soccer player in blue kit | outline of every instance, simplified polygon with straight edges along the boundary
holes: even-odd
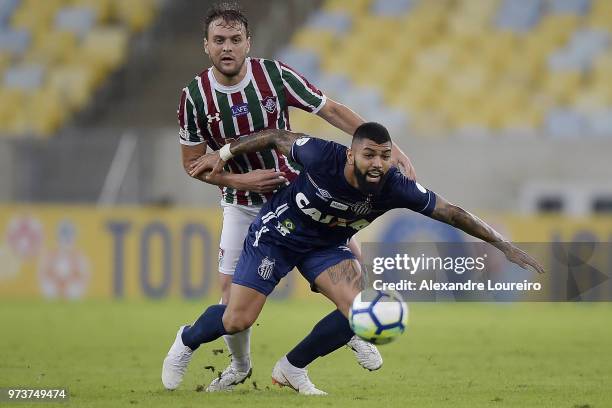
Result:
[[[201,345],[229,333],[237,333],[252,326],[262,309],[268,296],[283,277],[296,267],[314,289],[331,300],[337,308],[317,323],[310,334],[276,363],[272,373],[273,382],[308,395],[321,395],[326,393],[313,386],[305,367],[317,358],[328,354],[344,345],[354,335],[347,320],[348,312],[354,298],[362,290],[363,280],[359,265],[346,245],[348,239],[387,211],[396,208],[406,208],[451,225],[500,249],[509,260],[525,268],[529,266],[539,273],[544,271],[536,260],[512,244],[482,220],[402,175],[398,169],[391,166],[392,142],[386,127],[373,122],[366,122],[356,129],[350,148],[336,143],[277,129],[266,130],[224,146],[220,151],[204,156],[192,166],[191,174],[199,174],[212,170],[211,174],[220,171],[227,160],[236,155],[274,147],[303,166],[304,170],[293,183],[279,191],[267,202],[251,225],[233,279],[228,305],[211,305],[192,325],[185,328],[172,346],[170,355],[190,354]],[[177,359],[172,366],[181,377],[187,367]]]

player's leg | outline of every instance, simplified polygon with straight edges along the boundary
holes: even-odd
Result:
[[[358,263],[353,259],[345,259],[327,268],[316,276],[313,283],[318,291],[327,297],[338,307],[317,323],[309,335],[305,338],[292,350],[287,355],[288,360],[294,367],[304,368],[317,358],[328,354],[347,344],[354,334],[348,322],[348,311],[354,298],[361,290],[363,283],[361,271]]]
[[[220,241],[219,264],[219,279],[222,295],[221,304],[227,304],[230,297],[230,290],[235,269],[243,247],[244,240],[248,232],[249,227],[259,211],[259,207],[246,207],[222,203],[223,211],[223,227]],[[208,388],[209,391],[223,391],[230,384],[239,383],[244,380],[251,370],[250,347],[250,338],[251,332],[250,328],[244,331],[231,335],[225,335],[224,340],[228,348],[231,359],[230,365],[223,370],[221,376],[215,379]]]
[[[198,349],[201,344],[211,342],[224,335],[236,333],[248,329],[256,319],[265,303],[266,296],[250,288],[232,284],[231,295],[228,305],[217,304],[209,306],[199,318],[190,326],[181,327],[173,344],[164,360],[162,372],[162,382],[167,389],[176,389],[181,383],[194,351]],[[251,375],[249,371],[247,374],[239,379],[238,383],[242,382]]]
[[[266,269],[272,279],[261,280],[258,272],[267,253],[262,253],[259,248],[254,248],[249,244],[249,251],[243,252],[237,265],[237,271],[242,271],[234,275],[234,279],[238,279],[231,289],[228,305],[217,304],[208,307],[200,317],[190,326],[184,326],[180,328],[175,340],[164,360],[162,372],[162,381],[167,389],[174,389],[179,386],[194,352],[200,345],[214,340],[223,335],[236,333],[249,328],[258,316],[265,302],[266,297],[279,281],[271,274],[274,267]],[[291,269],[292,265],[287,269],[281,261],[277,267],[285,273]],[[238,384],[248,377],[248,373],[239,379]],[[253,242],[254,238],[246,240],[245,244]]]
[[[378,349],[373,345],[355,335],[347,342],[347,347],[353,351],[358,362],[362,367],[372,371],[379,369],[382,365],[383,361]],[[362,260],[362,256],[360,246],[353,236],[349,241],[348,246],[351,251],[359,263],[361,264]]]
[[[288,385],[302,392],[302,387],[316,389],[308,377],[305,367],[317,358],[328,354],[346,344],[354,335],[348,323],[347,316],[352,301],[362,288],[363,282],[360,267],[347,247],[342,246],[311,254],[298,266],[301,272],[311,283],[313,289],[319,291],[331,299],[338,308],[317,323],[309,335],[275,365],[272,375],[273,382]],[[376,354],[380,356],[375,348]]]

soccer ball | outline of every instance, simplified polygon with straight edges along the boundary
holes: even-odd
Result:
[[[352,329],[357,336],[371,343],[379,345],[389,343],[403,333],[407,325],[408,319],[408,308],[406,304],[399,293],[392,291],[382,291],[369,289],[359,293],[355,298],[349,311],[349,322]],[[364,299],[372,299],[370,302]]]

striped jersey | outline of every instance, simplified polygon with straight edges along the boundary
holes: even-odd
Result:
[[[316,114],[325,104],[326,96],[292,68],[278,61],[255,58],[246,58],[247,70],[244,79],[236,85],[226,86],[217,82],[211,67],[198,75],[183,89],[178,110],[179,134],[179,143],[190,146],[205,143],[212,149],[216,150],[240,137],[266,129],[279,129],[290,130],[289,115],[289,107],[294,107]],[[236,156],[227,163],[226,170],[235,173],[246,173],[255,169],[274,169],[285,173],[287,180],[292,181],[300,172],[291,161],[276,149],[263,151]],[[263,194],[223,187],[222,192],[224,202],[245,205],[262,205],[273,193]]]

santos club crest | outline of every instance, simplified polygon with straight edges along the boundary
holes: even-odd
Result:
[[[367,201],[358,202],[351,205],[351,208],[355,214],[360,215],[365,215],[371,212],[372,208],[371,200],[371,196],[368,196],[366,200]]]
[[[272,96],[267,96],[262,100],[260,101],[262,105],[267,112],[271,114],[275,112],[277,107],[277,102],[276,97]]]
[[[270,260],[267,256],[262,261],[258,268],[258,273],[261,277],[261,278],[265,280],[269,280],[272,275],[272,274],[274,267],[275,261],[274,259]]]

